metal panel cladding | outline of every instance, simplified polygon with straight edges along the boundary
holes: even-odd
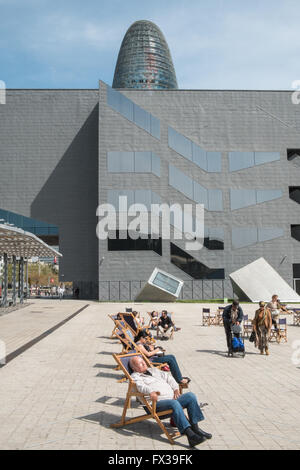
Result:
[[[153,23],[149,21],[142,20],[133,23],[126,33],[121,45],[115,70],[113,84],[113,88],[157,89],[161,90],[166,89],[178,89],[176,76],[171,56],[168,45],[160,29]]]

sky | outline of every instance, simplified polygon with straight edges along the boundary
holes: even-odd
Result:
[[[99,79],[111,85],[120,45],[127,30],[133,22],[142,19],[153,21],[162,31],[168,43],[175,67],[179,89],[291,89],[293,81],[300,80],[300,35],[299,31],[300,17],[300,0],[153,0],[149,2],[132,0],[0,0],[0,80],[4,81],[7,88],[97,88]]]

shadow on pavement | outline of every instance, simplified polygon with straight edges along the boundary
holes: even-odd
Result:
[[[97,377],[101,377],[117,379],[121,379],[122,377],[123,376],[119,374],[115,374],[106,372],[100,372],[95,376]]]
[[[143,422],[131,424],[122,428],[113,428],[112,431],[116,432],[121,435],[130,438],[130,437],[137,438],[137,437],[154,439],[165,444],[169,443],[167,439],[161,432],[159,427],[157,423],[153,421],[147,420],[147,423]],[[93,422],[105,427],[110,427],[110,425],[120,421],[121,415],[116,415],[109,413],[105,411],[101,411],[101,412],[81,417],[75,418],[77,419],[89,422]],[[191,450],[187,444],[185,445],[176,439],[175,441],[177,446],[187,449]],[[167,429],[169,430],[169,426],[165,424]],[[172,451],[172,447],[170,444],[170,451]],[[128,441],[128,445],[130,445],[130,441]],[[144,413],[143,409],[141,413]],[[171,432],[172,430],[175,428],[171,428]]]
[[[222,351],[210,350],[196,350],[196,352],[204,353],[208,353],[210,354],[222,356],[227,358],[228,356],[227,352]],[[249,355],[257,355],[257,353],[249,352],[246,349],[246,356]],[[238,356],[233,356],[236,357]]]
[[[113,371],[116,367],[116,365],[113,365],[103,364],[98,363],[96,364],[92,367],[97,368],[112,369]]]

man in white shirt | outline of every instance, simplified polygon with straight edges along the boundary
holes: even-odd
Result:
[[[158,412],[170,409],[173,409],[172,417],[181,434],[185,434],[191,447],[193,447],[212,437],[212,435],[201,430],[198,426],[198,422],[204,420],[203,414],[198,404],[196,396],[191,392],[180,395],[177,383],[170,373],[164,372],[156,368],[149,368],[141,356],[134,356],[130,361],[130,366],[133,371],[132,377],[135,382],[139,392],[150,396],[151,400],[157,402],[156,408]],[[183,409],[187,409],[189,420],[186,419]]]

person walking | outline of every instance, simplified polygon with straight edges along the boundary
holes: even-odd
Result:
[[[234,300],[232,304],[224,308],[223,315],[223,321],[225,332],[227,342],[228,352],[229,355],[233,353],[232,346],[232,336],[231,329],[233,325],[239,326],[243,320],[243,311],[238,302],[240,301]]]
[[[62,300],[63,298],[64,292],[64,288],[62,284],[61,284],[59,288],[58,289],[59,300]]]
[[[259,350],[261,355],[263,355],[265,350],[267,356],[268,354],[269,356],[268,340],[270,333],[272,325],[272,317],[270,309],[266,305],[262,300],[259,304],[259,309],[255,313],[255,317],[253,321],[253,329],[255,333],[257,338],[255,343]]]

